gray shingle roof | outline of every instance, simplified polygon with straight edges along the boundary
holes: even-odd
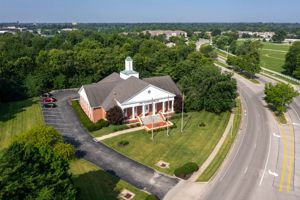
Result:
[[[83,88],[84,88],[91,106],[92,107],[102,107],[106,110],[110,109],[115,105],[116,101],[122,103],[142,90],[151,84],[155,86],[177,95],[182,93],[181,92],[173,81],[170,76],[162,76],[158,77],[146,78],[142,80],[135,77],[131,77],[125,80],[121,78],[118,73],[112,73],[112,74],[103,79],[97,83],[92,84],[88,85],[84,85]]]
[[[143,80],[155,86],[167,91],[176,95],[181,95],[181,92],[175,83],[171,78],[171,77],[167,75],[168,76],[160,76],[148,78],[144,78]]]

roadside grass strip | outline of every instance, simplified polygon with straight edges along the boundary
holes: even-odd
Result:
[[[286,163],[287,158],[286,157],[287,149],[286,151],[287,145],[286,139],[285,135],[284,130],[281,124],[279,122],[280,134],[282,139],[283,137],[284,152],[283,156],[283,160],[281,174],[280,182],[279,187],[279,192],[282,192],[283,191],[283,187],[285,179]]]
[[[202,182],[206,182],[208,181],[215,175],[225,159],[232,146],[234,142],[240,126],[241,118],[241,111],[242,113],[241,103],[240,99],[237,99],[236,102],[237,105],[235,109],[235,114],[233,124],[233,128],[232,126],[230,132],[227,136],[219,151],[215,157],[212,161],[204,171],[198,178],[197,181]]]

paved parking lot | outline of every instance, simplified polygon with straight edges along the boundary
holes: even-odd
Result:
[[[53,93],[55,98],[58,99],[56,108],[42,108],[46,124],[52,126],[61,133],[67,142],[73,144],[77,150],[77,155],[82,157],[85,159],[90,161],[105,170],[121,178],[139,188],[147,191],[158,196],[159,198],[163,198],[168,191],[178,183],[178,178],[171,177],[158,173],[152,169],[126,157],[113,150],[101,143],[95,142],[86,130],[82,126],[68,102],[72,99],[78,98],[76,90],[70,90],[68,91],[58,91]]]

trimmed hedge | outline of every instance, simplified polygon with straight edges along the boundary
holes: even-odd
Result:
[[[189,162],[180,167],[176,169],[175,170],[174,172],[175,176],[182,178],[184,178],[188,175],[198,170],[199,168],[197,164],[192,162]]]
[[[87,130],[91,132],[94,131],[101,129],[101,128],[109,126],[109,122],[105,120],[102,119],[95,123],[92,122],[84,112],[81,107],[78,101],[72,101],[72,106],[75,111],[76,112],[78,117],[80,121]]]

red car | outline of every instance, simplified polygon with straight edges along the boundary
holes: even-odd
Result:
[[[52,97],[46,97],[48,98],[44,98],[43,101],[45,103],[50,103],[58,101],[54,98]]]

